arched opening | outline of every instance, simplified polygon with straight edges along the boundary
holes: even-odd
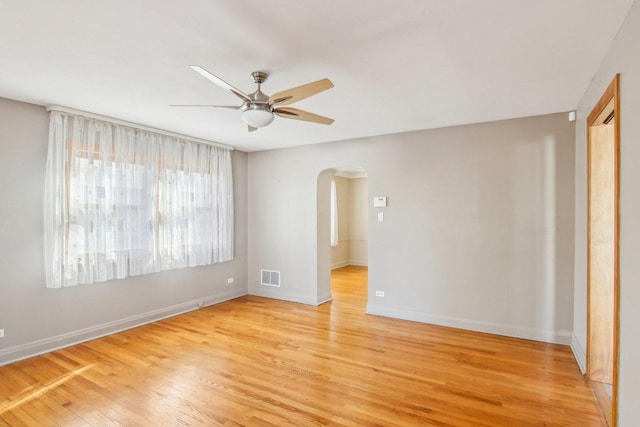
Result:
[[[318,175],[317,188],[317,270],[318,301],[322,303],[333,299],[332,276],[334,281],[338,280],[342,286],[351,281],[354,288],[341,288],[349,292],[350,297],[359,299],[364,311],[367,303],[368,243],[368,176],[363,167],[335,167],[323,171]],[[332,183],[335,190],[336,213],[337,237],[336,241],[332,242]]]

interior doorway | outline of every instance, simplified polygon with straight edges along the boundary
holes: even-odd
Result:
[[[352,303],[354,299],[361,299],[360,304],[365,312],[368,298],[368,189],[368,176],[363,167],[335,167],[321,172],[318,177],[318,284],[319,296],[330,295],[321,301],[327,301],[337,296],[349,298]]]
[[[366,172],[360,168],[339,168],[332,178],[331,195],[332,226],[331,235],[331,288],[334,301],[338,298],[349,301],[354,307],[361,307],[362,311],[366,311],[368,291],[368,180]]]
[[[587,277],[588,286],[587,329],[588,334],[587,349],[587,375],[610,426],[616,426],[618,354],[619,247],[619,218],[618,211],[619,189],[619,130],[620,122],[619,99],[619,76],[617,74],[587,119],[588,152],[588,188]]]
[[[358,266],[368,266],[368,178],[365,171],[361,169],[349,169],[339,168],[332,178],[332,192],[331,203],[332,212],[336,215],[332,215],[332,235],[335,239],[331,244],[331,270],[349,265]]]

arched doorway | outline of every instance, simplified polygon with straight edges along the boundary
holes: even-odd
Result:
[[[366,290],[368,258],[368,177],[364,168],[351,166],[325,169],[318,175],[317,186],[317,270],[318,301],[325,302],[332,299],[331,281],[332,271],[341,277],[345,277],[346,271],[351,268],[354,275],[359,277],[365,291],[357,294],[364,300],[362,306],[366,306],[367,294]],[[331,243],[332,225],[332,183],[336,192],[337,210],[337,241]]]

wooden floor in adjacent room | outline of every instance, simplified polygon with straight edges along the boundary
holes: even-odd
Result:
[[[2,367],[0,367],[0,426],[42,425],[85,426],[121,425],[142,426],[216,425],[233,426],[305,426],[324,425],[367,426],[404,426],[425,425],[448,426],[605,426],[586,380],[582,377],[568,347],[452,329],[364,314],[366,303],[366,267],[346,267],[332,272],[334,301],[318,307],[248,296]]]

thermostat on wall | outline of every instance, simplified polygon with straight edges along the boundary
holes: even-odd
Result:
[[[373,199],[373,206],[376,207],[386,207],[387,205],[387,197],[385,196],[375,196]]]

